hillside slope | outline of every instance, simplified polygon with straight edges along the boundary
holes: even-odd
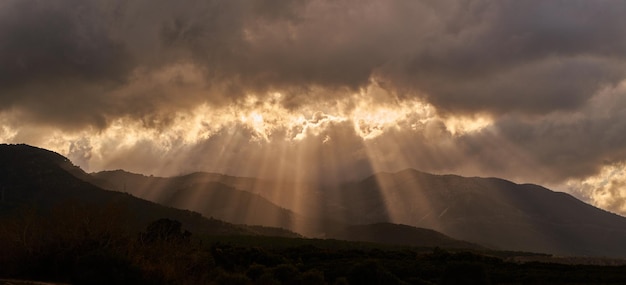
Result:
[[[188,175],[170,178],[152,177],[118,170],[114,171],[105,171],[92,174],[93,178],[90,182],[107,189],[131,194],[140,198],[164,205],[181,209],[186,209],[198,212],[207,217],[213,217],[237,224],[259,225],[286,228],[292,228],[298,217],[293,212],[275,205],[263,197],[246,191],[241,191],[220,182],[224,176],[216,174],[202,173],[196,173]]]
[[[420,246],[432,246],[462,248],[479,248],[474,244],[454,239],[432,230],[392,224],[353,225],[338,222],[323,216],[324,211],[319,211],[319,216],[306,217],[275,205],[260,195],[235,189],[235,185],[250,190],[258,189],[262,193],[285,193],[285,196],[293,196],[292,189],[275,189],[280,183],[209,173],[197,173],[169,178],[148,176],[126,172],[121,170],[92,173],[94,183],[112,190],[124,191],[149,200],[173,207],[192,210],[233,223],[256,224],[281,227],[292,230],[309,237],[321,237],[346,240]],[[311,193],[305,195],[313,196]]]
[[[315,233],[324,232],[323,236],[354,239],[343,234],[346,230],[345,225],[367,225],[381,223],[391,223],[409,225],[413,227],[432,229],[454,238],[471,242],[495,249],[540,252],[562,255],[626,257],[626,218],[598,209],[564,193],[555,192],[537,185],[527,184],[517,184],[497,178],[470,178],[453,175],[434,175],[410,169],[396,173],[378,173],[360,181],[349,183],[333,188],[309,188],[310,193],[300,193],[301,197],[308,196],[317,199],[311,202],[307,211],[316,215],[307,217],[316,221]],[[152,189],[145,186],[148,180],[154,185],[166,183],[178,183],[187,187],[199,181],[221,181],[213,186],[227,184],[232,188],[235,184],[250,191],[261,185],[266,188],[261,193],[286,192],[289,196],[289,189],[271,189],[276,183],[255,181],[251,178],[240,178],[213,174],[197,173],[191,175],[172,178],[162,178],[144,177],[135,181],[144,181],[144,189]],[[114,176],[118,178],[125,177],[130,181],[133,174],[118,172]],[[330,219],[336,222],[323,223]],[[360,237],[369,235],[353,235]],[[234,189],[229,189],[232,195]]]
[[[375,223],[377,224],[359,225],[354,225],[343,228],[329,234],[329,236],[335,239],[372,242],[387,244],[391,244],[412,245],[426,247],[460,248],[467,249],[484,249],[484,247],[472,243],[454,239],[439,232],[429,229],[412,227],[412,226],[388,223]]]
[[[66,158],[54,152],[26,145],[0,145],[0,190],[2,194],[0,202],[0,214],[7,215],[21,211],[26,208],[42,212],[56,211],[74,207],[85,209],[101,209],[105,207],[113,207],[124,212],[127,216],[121,218],[120,223],[126,223],[139,231],[151,222],[161,218],[168,218],[180,221],[186,229],[196,233],[207,234],[260,234],[252,229],[234,225],[213,219],[208,219],[195,212],[166,207],[155,203],[137,198],[128,194],[104,190],[75,177],[81,175],[85,176],[81,169],[75,166]]]
[[[412,232],[414,239],[380,238],[382,233],[373,230],[367,238],[341,235],[346,231],[347,225],[325,220],[308,220],[297,216],[285,209],[276,206],[259,196],[215,182],[185,184],[185,178],[197,182],[196,178],[207,176],[200,174],[170,179],[140,176],[142,181],[159,181],[174,188],[164,188],[159,199],[169,207],[141,199],[126,193],[104,190],[86,181],[94,179],[74,165],[66,158],[56,153],[27,145],[0,145],[0,219],[11,224],[20,224],[28,228],[28,221],[24,220],[24,215],[36,214],[41,222],[54,221],[58,230],[63,231],[64,224],[78,225],[83,224],[98,228],[106,226],[115,228],[124,227],[137,233],[145,229],[147,225],[156,220],[166,218],[180,221],[184,229],[200,235],[266,235],[292,237],[301,237],[290,231],[268,226],[235,225],[211,218],[208,219],[195,212],[177,209],[172,207],[203,210],[207,214],[230,218],[237,222],[257,222],[262,225],[272,221],[275,225],[297,229],[298,224],[315,228],[325,237],[422,246],[446,246],[475,248],[475,245],[453,240],[439,233],[433,235],[429,230],[405,228],[403,232]],[[115,183],[119,180],[113,179],[108,182]],[[104,179],[97,183],[107,183]],[[418,233],[426,233],[422,237]],[[378,228],[373,224],[372,229]]]
[[[528,184],[517,184],[497,178],[468,178],[452,175],[434,175],[412,170],[407,170],[396,173],[379,173],[361,181],[344,185],[339,199],[350,202],[349,206],[328,209],[328,214],[353,223],[368,223],[391,222],[433,229],[454,237],[499,249],[543,252],[566,255],[582,255],[626,257],[626,218],[610,213],[587,204],[567,194],[552,191],[540,186]]]

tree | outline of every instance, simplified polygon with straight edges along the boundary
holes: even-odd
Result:
[[[178,243],[185,242],[189,242],[191,234],[189,231],[182,231],[181,226],[182,226],[179,221],[162,218],[151,223],[147,228],[146,232],[140,234],[140,238],[142,242],[150,243],[157,242],[174,242]]]

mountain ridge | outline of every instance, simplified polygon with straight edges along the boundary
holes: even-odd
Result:
[[[597,208],[585,203],[566,193],[553,191],[541,186],[532,184],[518,184],[498,178],[467,178],[456,175],[434,175],[412,170],[406,170],[391,174],[373,175],[357,182],[346,185],[343,199],[353,201],[353,208],[331,209],[329,214],[349,219],[360,219],[361,223],[391,222],[426,228],[431,228],[456,238],[474,242],[499,249],[546,252],[557,254],[578,255],[626,256],[626,248],[621,245],[626,238],[626,218]]]
[[[161,218],[172,218],[181,222],[184,228],[198,234],[221,235],[273,235],[291,237],[302,237],[287,230],[259,225],[235,225],[211,218],[202,217],[199,213],[165,206],[135,197],[127,193],[104,190],[90,183],[93,178],[74,165],[66,158],[54,152],[26,145],[8,145],[2,144],[0,148],[0,184],[4,187],[9,186],[8,204],[3,200],[0,204],[0,219],[15,217],[7,206],[30,206],[40,209],[42,205],[54,211],[66,212],[64,208],[79,208],[87,212],[99,209],[107,205],[115,205],[113,211],[119,214],[119,206],[124,207],[139,217],[119,217],[125,222],[138,219],[141,221],[131,224],[138,232],[149,223]],[[435,245],[454,245],[458,248],[467,247],[475,248],[478,246],[462,241],[457,241],[441,234],[428,241]],[[241,212],[251,206],[245,203],[234,207],[221,199],[215,199],[216,204],[222,203],[225,211]],[[220,183],[213,183],[221,187],[226,187],[223,192],[243,194],[244,197],[252,197],[251,194],[239,191]],[[192,183],[176,190],[184,192],[195,192],[202,194],[202,189],[194,189]],[[33,197],[25,197],[19,201],[17,193],[33,193],[37,203],[33,203]],[[180,193],[173,192],[173,196],[166,198],[175,202],[185,198],[175,196]],[[404,242],[401,244],[422,246],[413,242]],[[391,242],[382,240],[376,240],[374,236],[370,242]],[[196,201],[203,201],[202,197],[194,197]],[[337,229],[342,225],[335,225],[330,228]],[[420,229],[409,229],[414,232],[423,231]],[[65,215],[69,219],[77,218]],[[147,177],[158,180],[162,178]],[[98,218],[107,220],[105,216]]]
[[[95,178],[94,183],[110,190],[129,193],[140,198],[177,208],[192,210],[200,213],[207,217],[215,217],[232,223],[278,227],[289,229],[297,218],[295,214],[287,209],[276,205],[259,195],[237,189],[220,181],[224,179],[233,179],[234,177],[211,173],[193,173],[185,175],[172,177],[155,177],[132,173],[121,170],[94,173],[90,175]]]
[[[46,212],[73,205],[84,207],[112,205],[130,209],[134,215],[126,219],[138,230],[145,228],[150,222],[165,217],[179,220],[188,230],[198,233],[223,234],[262,234],[262,232],[248,229],[213,219],[206,219],[199,214],[186,210],[175,209],[137,198],[129,194],[103,190],[75,176],[85,176],[81,169],[75,166],[66,158],[57,153],[44,149],[22,144],[13,145],[1,144],[0,149],[0,182],[3,192],[3,199],[0,203],[0,214],[10,214],[24,207],[29,207]]]
[[[222,178],[236,179],[236,177],[210,173],[195,173],[172,177],[156,177],[133,173],[120,170],[92,173],[95,178],[110,185],[112,181],[118,181],[118,185],[109,189],[119,191],[125,190],[144,198],[170,206],[197,211],[207,216],[213,216],[229,222],[250,224],[256,222],[261,225],[268,226],[282,227],[310,237],[322,237],[336,239],[422,246],[426,244],[438,246],[450,246],[458,248],[482,248],[475,244],[453,239],[442,234],[434,235],[432,230],[386,223],[388,228],[403,236],[411,236],[418,239],[412,240],[405,238],[388,236],[379,230],[381,224],[361,225],[353,225],[343,224],[321,218],[304,217],[281,207],[273,204],[256,194],[233,188],[241,184],[231,180],[231,185],[224,185]],[[254,213],[265,211],[275,213],[273,219],[250,219],[258,216],[254,215],[241,217],[240,213],[232,210],[237,208],[243,208],[243,212],[248,211]],[[160,194],[156,196],[147,194],[139,189],[155,187]],[[251,207],[247,205],[256,203],[266,204],[264,207]],[[132,181],[125,187],[121,186],[119,181]],[[248,204],[243,207],[232,207],[233,201],[237,204]],[[214,181],[206,181],[207,177],[219,179]],[[219,204],[231,206],[231,207],[220,207]],[[223,212],[223,208],[232,211]],[[361,234],[355,235],[357,229]],[[281,214],[278,220],[276,213]],[[199,199],[204,203],[196,203]],[[138,187],[134,192],[132,187]],[[284,210],[276,212],[279,208]]]
[[[311,201],[303,200],[318,213],[317,222],[329,238],[341,231],[343,226],[367,225],[375,232],[378,223],[402,224],[418,228],[432,229],[453,238],[483,245],[494,249],[541,252],[562,255],[626,257],[626,248],[622,245],[626,238],[626,218],[589,205],[566,193],[554,191],[536,184],[519,184],[499,178],[464,177],[450,174],[436,175],[411,169],[407,169],[394,173],[378,173],[358,181],[347,183],[332,189],[312,188],[297,194],[301,197],[314,197]],[[256,179],[203,173],[194,173],[185,176],[169,178],[137,176],[166,185],[177,186],[167,199],[181,208],[184,201],[202,202],[208,199],[206,185],[217,189],[213,194],[231,198],[232,202],[225,203],[222,198],[216,200],[215,209],[228,204],[237,205],[230,214],[241,214],[235,209],[248,209],[247,198],[264,202],[257,212],[265,212],[272,200],[255,193],[282,193],[293,189],[270,189],[281,184],[264,181],[257,183]],[[24,173],[18,174],[10,165],[17,162],[4,152],[0,156],[3,160],[3,172],[0,177],[5,180],[15,175],[23,176],[21,181],[31,186],[44,189],[53,187],[57,180],[63,182],[66,177],[76,175],[91,179],[95,176],[89,175],[71,164],[68,159],[55,153],[48,151],[39,154],[52,156],[50,160],[39,164],[31,162],[28,156],[22,164]],[[67,188],[79,198],[82,193],[75,191],[76,185],[83,183],[96,187],[84,181],[72,181]],[[60,174],[45,168],[58,163],[67,170]],[[235,188],[238,184],[258,192],[254,193]],[[290,208],[273,205],[279,213]],[[40,181],[47,175],[54,178],[44,184]],[[13,201],[17,197],[13,191],[6,196]],[[27,198],[30,192],[24,191],[21,195]],[[287,218],[282,220],[287,224],[294,223]],[[29,190],[18,183],[15,187]],[[223,207],[221,211],[230,211],[229,207]]]
[[[518,183],[495,177],[465,177],[453,174],[432,174],[413,169],[405,169],[397,172],[380,172],[356,181],[346,183],[334,189],[314,189],[322,194],[316,198],[321,206],[312,210],[322,217],[331,217],[341,223],[350,224],[368,224],[385,223],[404,224],[419,228],[433,229],[460,240],[466,240],[496,249],[542,252],[562,255],[626,257],[626,250],[620,243],[626,239],[626,218],[588,204],[567,193],[554,191],[540,185],[525,183]],[[246,178],[251,185],[251,178]]]

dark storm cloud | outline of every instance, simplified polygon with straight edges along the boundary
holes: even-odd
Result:
[[[244,41],[245,26],[268,21],[295,21],[297,17],[292,11],[303,4],[296,1],[188,1],[184,4],[172,1],[43,1],[27,0],[23,1],[4,1],[0,8],[0,110],[18,110],[22,120],[43,123],[67,129],[73,129],[89,126],[103,129],[113,120],[120,117],[130,117],[148,121],[166,121],[172,112],[192,108],[202,102],[220,103],[228,96],[242,96],[249,90],[255,89],[253,78],[264,77],[259,75],[246,75],[245,57],[249,52]],[[188,82],[180,75],[190,69],[204,77],[201,81]],[[179,70],[186,65],[187,70]]]
[[[626,1],[381,1],[197,0],[77,1],[5,0],[0,3],[0,116],[6,115],[18,130],[22,125],[75,131],[92,128],[101,132],[119,118],[140,122],[145,129],[161,131],[175,123],[177,116],[202,104],[225,106],[253,94],[267,101],[272,92],[282,92],[281,105],[297,112],[301,106],[315,108],[319,102],[332,102],[376,84],[403,101],[418,98],[433,104],[441,116],[488,114],[494,121],[494,125],[478,133],[456,136],[448,132],[443,121],[433,122],[413,133],[412,126],[386,131],[388,150],[378,153],[391,169],[398,157],[412,157],[401,165],[442,172],[467,171],[477,175],[487,174],[536,179],[540,182],[594,174],[603,165],[626,160],[623,89],[614,87],[626,78]],[[116,154],[116,141],[109,141],[112,165],[133,165],[136,170],[162,149],[147,140]],[[193,146],[183,145],[168,157],[200,158],[193,154],[217,149],[229,136],[219,134]],[[342,124],[340,128],[353,138],[328,143],[340,149],[367,149],[361,138]],[[231,155],[230,164],[251,157],[257,146],[248,132],[238,134],[246,151]],[[367,159],[347,151],[355,156],[341,156],[343,169],[359,169],[360,173],[371,170]],[[92,159],[90,145],[76,142],[69,149],[80,161]],[[37,132],[21,128],[15,138],[35,136]],[[329,148],[318,141],[317,149]],[[295,149],[284,156],[299,154]],[[264,147],[273,152],[271,144]]]
[[[130,63],[122,43],[116,42],[110,38],[102,20],[102,15],[92,7],[79,1],[13,1],[0,7],[0,38],[2,42],[0,46],[0,85],[6,88],[33,83],[50,79],[68,78],[86,80],[120,80],[126,77]]]
[[[407,74],[401,74],[412,87],[425,91],[430,101],[443,109],[476,111],[483,110],[498,112],[519,110],[524,112],[539,113],[555,110],[576,108],[590,98],[598,88],[616,83],[624,77],[624,55],[626,51],[626,36],[621,28],[626,24],[626,18],[622,15],[626,9],[626,3],[611,1],[568,1],[473,1],[465,7],[461,6],[445,20],[445,30],[425,46],[423,52],[415,53],[407,65]]]
[[[503,176],[507,173],[515,173],[525,180],[540,183],[555,183],[577,177],[586,177],[599,173],[602,167],[612,165],[626,160],[626,87],[622,84],[618,87],[599,92],[588,104],[574,112],[557,112],[544,116],[528,117],[512,114],[501,117],[493,126],[478,133],[463,137],[458,144],[468,158],[474,161],[481,161],[483,168],[489,173],[498,173]]]
[[[282,91],[292,95],[289,104],[296,106],[311,100],[326,100],[325,96],[313,95],[308,88],[321,86],[334,96],[366,86],[372,79],[382,81],[389,89],[400,90],[403,96],[422,96],[442,110],[471,112],[482,111],[499,113],[509,111],[539,113],[580,107],[601,87],[614,84],[624,77],[624,55],[626,51],[626,37],[621,28],[626,26],[626,3],[615,1],[346,1],[163,1],[5,1],[0,10],[0,98],[4,109],[15,106],[39,121],[51,120],[61,125],[81,122],[101,128],[117,116],[147,116],[154,113],[163,114],[206,101],[216,103],[251,92]],[[205,83],[192,86],[196,92],[180,92],[173,83],[154,90],[129,88],[137,78],[138,71],[147,76],[163,67],[189,62],[202,72]],[[167,103],[175,100],[185,103],[169,108]],[[115,90],[125,96],[112,96]]]
[[[89,124],[101,126],[105,125],[99,110],[107,96],[103,89],[111,85],[118,85],[125,81],[131,67],[131,60],[122,43],[111,39],[99,11],[92,6],[81,1],[5,1],[0,9],[0,110],[11,108],[23,109],[39,121],[53,120],[58,124],[74,124],[73,119],[84,120],[80,125]]]

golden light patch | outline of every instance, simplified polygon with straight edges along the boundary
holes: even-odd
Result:
[[[447,130],[453,135],[459,135],[472,132],[478,131],[488,126],[493,124],[493,120],[489,116],[485,115],[476,115],[472,116],[453,116],[447,117],[443,120]]]
[[[565,188],[571,189],[569,191],[583,195],[583,199],[588,201],[594,206],[624,215],[626,215],[626,163],[623,162],[604,166],[597,175],[592,176],[582,179],[574,179],[570,180],[565,183]]]
[[[431,121],[442,122],[451,135],[458,136],[477,131],[493,123],[488,116],[458,117],[440,117],[435,107],[416,98],[401,99],[373,83],[358,93],[340,96],[334,101],[312,101],[294,108],[287,108],[284,104],[285,97],[279,92],[271,92],[262,96],[252,94],[228,104],[212,104],[207,102],[190,109],[171,111],[166,114],[155,114],[155,123],[147,123],[141,119],[129,117],[121,117],[111,120],[106,129],[95,129],[87,128],[79,131],[65,132],[51,128],[37,132],[36,142],[18,136],[18,131],[26,130],[29,126],[14,126],[8,123],[0,127],[0,138],[4,142],[23,142],[33,144],[56,151],[64,155],[70,154],[70,147],[79,143],[94,153],[90,156],[89,170],[99,170],[107,167],[107,157],[122,152],[128,152],[141,145],[151,149],[145,150],[155,154],[178,153],[220,135],[231,136],[228,141],[232,143],[243,140],[267,144],[286,142],[294,147],[311,139],[325,145],[341,143],[336,136],[341,135],[353,136],[364,141],[374,140],[390,133],[422,132],[427,139],[429,134],[426,125]],[[183,65],[166,68],[147,81],[166,79],[189,83],[199,81],[198,70]],[[376,141],[380,143],[394,143],[393,139]],[[338,129],[351,134],[337,134]],[[432,143],[437,143],[440,138],[435,138]]]
[[[12,140],[13,136],[14,138],[17,133],[17,130],[10,127],[11,126],[6,125],[2,125],[1,127],[0,125],[0,140],[1,142],[8,141]]]

